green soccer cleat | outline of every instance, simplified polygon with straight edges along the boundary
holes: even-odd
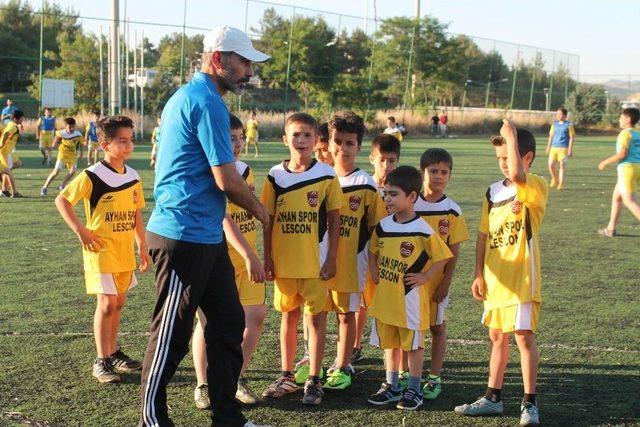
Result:
[[[407,390],[409,381],[409,376],[410,376],[408,371],[401,371],[399,374],[399,386],[400,390]]]
[[[424,399],[429,400],[433,400],[437,398],[440,394],[442,390],[441,381],[440,376],[434,377],[430,375],[425,384],[423,388]]]
[[[343,390],[350,386],[352,382],[351,376],[349,372],[338,368],[333,371],[327,378],[324,388],[332,390]]]
[[[294,376],[296,384],[301,385],[305,383],[309,376],[310,369],[310,365],[308,363],[299,366],[295,371]],[[320,379],[325,379],[326,374],[323,367],[320,371]]]

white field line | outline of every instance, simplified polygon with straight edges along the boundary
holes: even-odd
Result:
[[[554,343],[538,343],[539,348],[555,349],[571,351],[586,351],[609,352],[616,352],[632,354],[640,354],[639,350],[600,346],[577,346]],[[89,332],[30,333],[12,332],[0,333],[0,337],[26,338],[65,337],[93,337],[93,333]],[[487,346],[491,343],[487,340],[479,340],[457,339],[451,338],[446,341],[450,344],[461,346]],[[127,337],[148,337],[150,333],[146,332],[133,331],[131,332],[120,332],[118,336]],[[262,336],[274,337],[278,337],[278,333],[266,332]],[[337,334],[328,334],[326,338],[337,339]]]

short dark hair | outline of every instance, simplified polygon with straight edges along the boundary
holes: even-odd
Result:
[[[19,119],[24,117],[25,116],[23,111],[21,110],[14,110],[14,111],[11,116],[13,120],[14,119]]]
[[[388,116],[387,119],[388,120],[395,122],[396,122],[396,120],[394,116]]]
[[[48,111],[52,111],[52,108],[50,107],[44,107],[43,112]]]
[[[432,148],[425,150],[420,159],[420,168],[423,172],[428,166],[439,163],[444,163],[448,166],[450,171],[452,170],[453,166],[453,161],[452,157],[448,151],[444,149],[440,148]]]
[[[230,113],[230,129],[232,130],[241,129],[243,128],[243,124],[241,120],[235,115]]]
[[[290,124],[295,123],[302,123],[313,127],[317,133],[317,122],[315,118],[309,114],[301,112],[297,112],[288,116],[285,121],[284,128],[286,134],[286,129]]]
[[[536,143],[534,135],[528,130],[523,128],[516,128],[517,139],[518,151],[521,158],[525,156],[529,152],[533,153],[532,163],[535,158],[536,150]],[[496,147],[502,146],[506,142],[502,136],[493,136],[491,139],[491,143]]]
[[[63,121],[66,125],[75,126],[76,124],[76,120],[72,117],[65,117],[63,120]]]
[[[563,112],[561,113],[566,116],[568,114],[568,110],[564,107],[560,107],[556,110]]]
[[[400,157],[401,147],[400,141],[393,135],[384,133],[376,136],[373,140],[371,144],[371,152],[375,147],[382,153],[393,153]]]
[[[357,141],[359,146],[362,144],[362,140],[365,132],[365,125],[363,119],[352,111],[347,111],[335,114],[334,114],[328,123],[329,134],[333,134],[336,132],[343,132],[356,134]]]
[[[92,112],[92,114],[99,116],[101,115],[101,114],[100,110],[96,109],[93,109]]]
[[[328,124],[329,123],[325,122],[321,124],[320,124],[317,129],[317,137],[320,142],[327,143],[329,142],[329,129]]]
[[[631,107],[629,108],[625,108],[622,112],[621,114],[625,116],[629,117],[630,120],[632,125],[635,126],[640,120],[640,110],[636,108]]]
[[[97,130],[98,138],[100,142],[107,141],[114,139],[119,128],[129,128],[133,129],[134,125],[132,119],[126,116],[108,116],[99,120],[97,124]]]
[[[406,166],[399,166],[388,174],[385,179],[385,185],[395,186],[401,188],[408,196],[412,191],[419,195],[422,189],[423,182],[422,181],[422,177],[419,171],[414,167],[404,165]]]

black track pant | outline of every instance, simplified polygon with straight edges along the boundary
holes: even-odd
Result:
[[[235,399],[238,379],[243,362],[241,346],[244,327],[244,314],[235,283],[234,270],[228,255],[226,241],[219,244],[199,244],[169,239],[147,231],[147,241],[150,255],[156,267],[156,281],[157,299],[151,324],[149,341],[144,360],[141,382],[141,413],[140,426],[174,426],[167,412],[166,387],[184,356],[188,353],[195,313],[199,306],[207,320],[204,330],[207,350],[209,396],[212,404],[212,426],[243,426],[246,421]]]

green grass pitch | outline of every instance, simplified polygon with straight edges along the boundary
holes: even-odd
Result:
[[[568,188],[562,193],[551,191],[541,236],[543,303],[539,330],[540,362],[538,399],[542,421],[548,425],[640,424],[640,298],[639,294],[640,226],[626,210],[622,213],[619,238],[605,239],[595,232],[607,222],[615,173],[612,168],[602,174],[596,167],[600,159],[614,152],[614,137],[578,137],[575,156],[569,161]],[[20,144],[19,153],[26,165],[15,173],[19,189],[26,199],[0,199],[0,226],[2,234],[0,256],[0,425],[13,425],[7,412],[18,412],[27,420],[55,425],[130,426],[138,421],[139,376],[132,375],[119,385],[100,385],[90,376],[95,350],[91,329],[95,300],[85,295],[79,242],[57,213],[53,201],[60,178],[52,185],[48,198],[37,194],[50,169],[40,166],[40,156],[34,144]],[[372,407],[365,401],[385,377],[379,351],[365,344],[366,359],[358,365],[353,386],[343,392],[327,392],[320,408],[304,408],[299,394],[243,410],[252,421],[279,426],[324,425],[330,426],[517,425],[522,391],[518,356],[514,343],[504,391],[505,416],[478,420],[464,418],[452,412],[454,405],[472,401],[485,391],[489,349],[487,331],[480,325],[481,307],[470,295],[474,258],[474,244],[482,198],[489,183],[502,177],[487,137],[444,140],[406,140],[400,164],[416,165],[423,149],[439,146],[451,151],[455,164],[448,194],[460,204],[466,216],[472,237],[464,246],[452,288],[452,302],[448,311],[449,348],[443,375],[444,383],[442,397],[414,413]],[[155,294],[152,274],[139,275],[140,284],[132,293],[123,314],[120,343],[137,359],[143,356]],[[208,413],[195,410],[192,399],[195,379],[190,353],[178,370],[169,388],[170,414],[178,426],[208,425]],[[256,391],[261,391],[279,372],[278,315],[271,307],[263,336],[247,376]],[[261,158],[246,160],[256,172],[258,191],[269,168],[287,156],[284,145],[276,142],[263,142]],[[148,202],[145,219],[152,211],[153,172],[148,168],[149,145],[139,145],[129,164],[140,172]],[[331,316],[325,366],[335,356],[335,319]],[[547,138],[539,137],[540,154],[532,170],[546,176],[546,160],[542,151]],[[367,141],[358,163],[369,172]]]

